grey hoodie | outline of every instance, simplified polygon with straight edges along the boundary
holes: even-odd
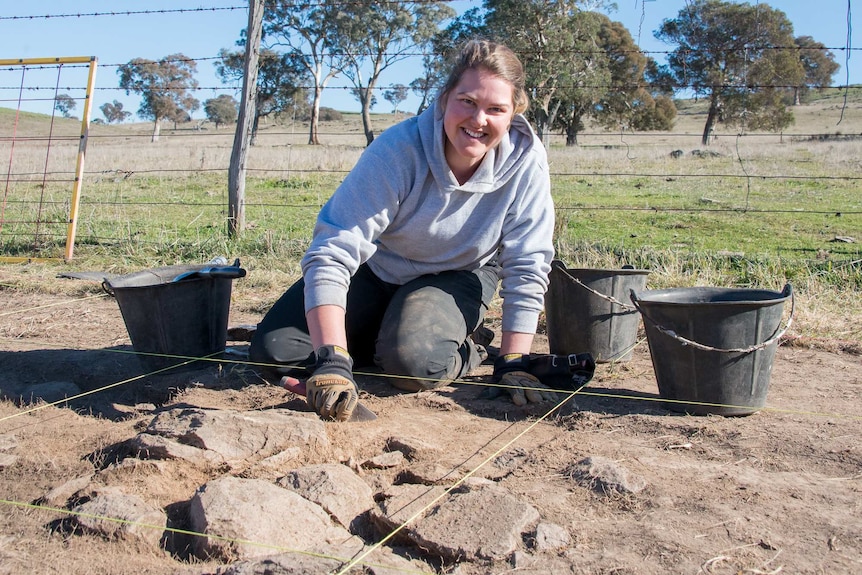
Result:
[[[311,245],[302,260],[306,310],[329,303],[344,307],[350,279],[364,261],[381,280],[400,285],[420,276],[454,270],[474,270],[494,260],[501,268],[502,330],[534,333],[543,304],[553,252],[554,214],[546,152],[523,116],[515,116],[509,131],[496,149],[489,151],[470,180],[460,186],[445,160],[442,112],[433,107],[384,131],[364,152],[352,170],[319,213]]]

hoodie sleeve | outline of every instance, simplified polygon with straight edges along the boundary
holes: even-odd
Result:
[[[399,207],[399,190],[409,189],[409,184],[402,181],[410,171],[402,165],[400,170],[394,170],[384,146],[373,145],[365,150],[357,163],[319,213],[315,227],[312,242],[301,261],[301,265],[305,282],[305,311],[321,305],[332,304],[345,307],[350,279],[356,272],[359,266],[370,258],[376,250],[375,241],[391,221]],[[404,163],[408,158],[401,158],[398,163]]]
[[[504,224],[498,261],[501,268],[501,282],[500,295],[503,299],[502,330],[535,334],[539,316],[544,307],[544,296],[548,286],[548,277],[553,256],[554,207],[550,191],[550,180],[548,166],[544,154],[535,154],[531,166],[527,168],[529,176],[523,179]]]

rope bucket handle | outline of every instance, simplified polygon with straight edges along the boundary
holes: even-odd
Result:
[[[640,306],[637,296],[634,290],[630,290],[630,296],[635,307],[641,314],[645,321],[649,321],[658,331],[667,335],[685,345],[690,346],[703,351],[711,351],[723,353],[737,353],[748,354],[762,349],[767,347],[781,338],[792,325],[793,317],[795,310],[795,299],[791,285],[787,283],[782,290],[782,297],[790,297],[791,305],[790,315],[785,326],[781,328],[780,323],[771,337],[766,341],[743,348],[723,349],[705,345],[683,337],[679,335],[675,332],[660,325],[647,315]]]
[[[567,277],[575,283],[579,285],[596,296],[622,308],[629,311],[636,311],[638,307],[620,301],[613,297],[599,292],[588,286],[578,279],[571,275],[567,269],[561,265],[554,265],[553,267],[559,270]]]

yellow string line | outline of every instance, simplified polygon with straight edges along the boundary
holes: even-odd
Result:
[[[329,559],[343,563],[350,560],[346,558],[303,550],[295,549],[278,545],[197,532],[190,530],[150,524],[119,518],[87,513],[35,504],[4,499],[0,499],[0,504],[35,510],[54,512],[76,517],[95,519],[119,524],[159,530],[184,535],[188,535],[200,537],[236,544],[260,547],[286,553],[304,555],[319,559]],[[406,573],[412,573],[424,575],[434,575],[425,571],[409,569],[370,562],[365,562],[361,565],[389,569]]]
[[[506,449],[534,428],[562,406],[579,392],[585,386],[581,386],[577,391],[569,392],[568,396],[554,406],[546,413],[485,459],[476,467],[467,473],[431,501],[408,518],[404,522],[374,545],[354,559],[335,575],[342,575],[365,558],[370,553],[391,539],[410,523],[423,514],[441,499],[449,494],[480,469],[495,458]]]
[[[701,402],[693,400],[685,400],[669,399],[658,397],[644,397],[621,394],[604,393],[596,392],[581,392],[581,395],[610,398],[678,404],[741,409],[756,411],[768,411],[791,414],[826,417],[844,418],[858,420],[862,420],[862,416],[834,413],[808,411],[764,406],[762,407],[756,407],[741,405]]]
[[[159,370],[144,375],[87,392],[30,410],[20,413],[20,415],[82,397],[151,375],[196,361],[206,361],[247,365],[262,367],[277,367],[281,368],[290,367],[300,368],[304,366],[291,366],[207,357],[197,358],[189,356],[109,349],[103,349],[110,352],[185,360],[184,363]],[[678,400],[629,396],[611,394],[583,393],[599,397],[622,398],[631,400],[652,401],[734,409],[773,411],[773,412],[823,417],[835,417],[853,419],[862,419],[861,416],[766,407],[754,408],[750,406],[701,402],[690,400]],[[39,306],[28,310],[17,310],[12,312],[0,313],[0,317],[13,314],[77,302],[99,297],[105,297],[109,294],[99,294],[83,298]],[[442,382],[450,380],[434,379],[406,376],[396,376],[380,373],[355,371],[354,374],[374,377],[410,379]],[[449,383],[507,388],[511,386],[496,384],[481,383],[458,380],[454,380]],[[641,339],[618,355],[624,355],[645,341]],[[551,391],[567,393],[569,391],[552,389]],[[0,418],[1,422],[17,415]],[[539,391],[546,391],[548,388],[540,388]],[[526,390],[532,390],[536,388],[522,388]]]
[[[43,409],[65,403],[122,385],[156,374],[166,371],[168,371],[192,362],[187,361],[174,366],[170,366],[148,373],[114,383],[53,402],[37,406],[33,408],[17,412],[8,416],[0,417],[0,422],[2,422],[20,416],[32,413]]]
[[[19,313],[23,313],[35,311],[42,309],[75,303],[77,303],[91,299],[98,298],[103,298],[109,295],[104,293],[102,294],[97,294],[80,298],[56,302],[39,306],[29,308],[21,309],[0,313],[0,317],[5,317]]]
[[[103,348],[98,351],[184,360],[183,363],[158,370],[70,397],[23,412],[0,418],[0,422],[13,417],[83,397],[168,370],[195,362],[206,362],[263,367],[302,369],[306,366],[275,364],[220,358],[210,356],[198,357],[184,355],[166,354]],[[861,420],[862,416],[836,413],[810,411],[798,409],[778,408],[765,406],[757,408],[749,405],[742,405],[702,402],[694,400],[677,400],[658,397],[647,397],[595,392],[580,392],[581,395],[628,400],[667,403],[755,411],[763,411],[819,417],[832,417],[856,420]],[[423,381],[446,382],[450,384],[469,385],[493,388],[550,391],[558,393],[571,393],[569,389],[517,387],[498,383],[469,381],[460,379],[449,380],[408,376],[398,376],[377,372],[354,371],[355,375],[386,379],[391,378],[409,379]]]

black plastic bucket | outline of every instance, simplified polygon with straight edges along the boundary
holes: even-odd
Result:
[[[244,276],[246,271],[238,267],[238,261],[232,266],[214,267],[210,264],[167,266],[107,279],[103,283],[104,289],[116,298],[134,349],[144,370],[157,370],[175,366],[200,367],[188,359],[218,356],[226,348],[227,328],[233,279]]]
[[[641,311],[660,396],[669,410],[698,415],[715,414],[727,416],[749,415],[764,407],[774,358],[779,340],[792,321],[792,310],[786,326],[781,330],[784,302],[793,295],[789,283],[782,292],[765,290],[710,287],[677,288],[630,293],[631,300]]]
[[[634,269],[588,269],[568,268],[558,259],[552,263],[545,303],[546,319],[550,353],[563,355],[586,352],[591,353],[597,362],[625,361],[630,359],[636,342],[639,317],[636,307],[627,302],[630,290],[640,290],[644,288],[649,271]]]

